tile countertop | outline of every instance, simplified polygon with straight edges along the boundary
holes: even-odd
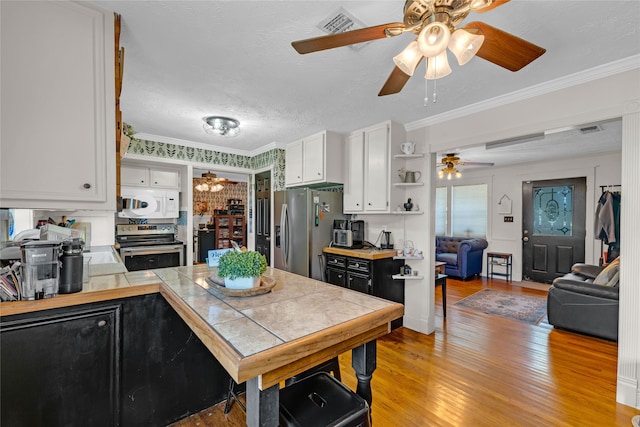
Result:
[[[369,248],[357,249],[351,249],[335,247],[323,247],[323,252],[327,253],[372,260],[382,259],[387,258],[391,258],[397,255],[397,250],[389,250],[373,249]]]
[[[160,292],[238,383],[260,376],[261,387],[270,387],[312,365],[372,340],[389,332],[389,322],[403,315],[404,307],[400,304],[272,268],[268,268],[265,275],[276,279],[276,285],[270,293],[249,297],[231,297],[209,286],[205,279],[214,272],[202,265],[149,270],[91,277],[90,282],[84,284],[81,292],[35,301],[0,303],[1,316]]]

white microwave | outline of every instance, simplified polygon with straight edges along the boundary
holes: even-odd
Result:
[[[122,211],[118,212],[118,216],[122,218],[178,218],[179,214],[179,191],[174,191],[156,190],[135,188],[121,187],[121,194],[123,201]]]

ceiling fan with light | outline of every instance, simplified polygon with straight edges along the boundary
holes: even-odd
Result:
[[[427,58],[427,70],[424,78],[431,80],[446,76],[451,72],[447,58],[447,47],[456,57],[459,64],[463,65],[476,55],[497,65],[512,71],[518,71],[545,53],[545,49],[482,22],[472,22],[460,28],[456,28],[467,16],[471,11],[481,13],[489,11],[508,2],[510,0],[405,0],[403,23],[395,22],[324,36],[291,42],[297,53],[303,54],[396,36],[406,32],[416,34],[417,38],[410,43],[402,52],[392,59],[396,65],[378,95],[382,96],[400,92],[423,58]]]
[[[439,178],[444,178],[446,174],[447,179],[451,180],[454,175],[458,178],[460,178],[461,174],[457,167],[466,165],[469,166],[493,166],[495,163],[483,162],[470,162],[460,161],[460,159],[456,153],[446,153],[442,158],[440,164],[441,168],[438,173]]]
[[[196,180],[197,183],[194,188],[198,191],[203,192],[216,192],[220,191],[225,188],[221,183],[229,181],[225,178],[218,178],[216,174],[209,172],[205,172],[207,173],[203,173],[201,178]]]

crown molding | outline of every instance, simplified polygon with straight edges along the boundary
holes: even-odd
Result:
[[[585,70],[523,89],[463,107],[406,124],[405,129],[410,131],[477,113],[483,111],[564,89],[581,84],[618,74],[640,68],[640,55],[633,56]]]

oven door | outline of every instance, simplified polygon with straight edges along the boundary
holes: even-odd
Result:
[[[135,271],[159,268],[184,266],[184,244],[176,244],[174,245],[125,247],[120,249],[120,255],[128,271]]]

